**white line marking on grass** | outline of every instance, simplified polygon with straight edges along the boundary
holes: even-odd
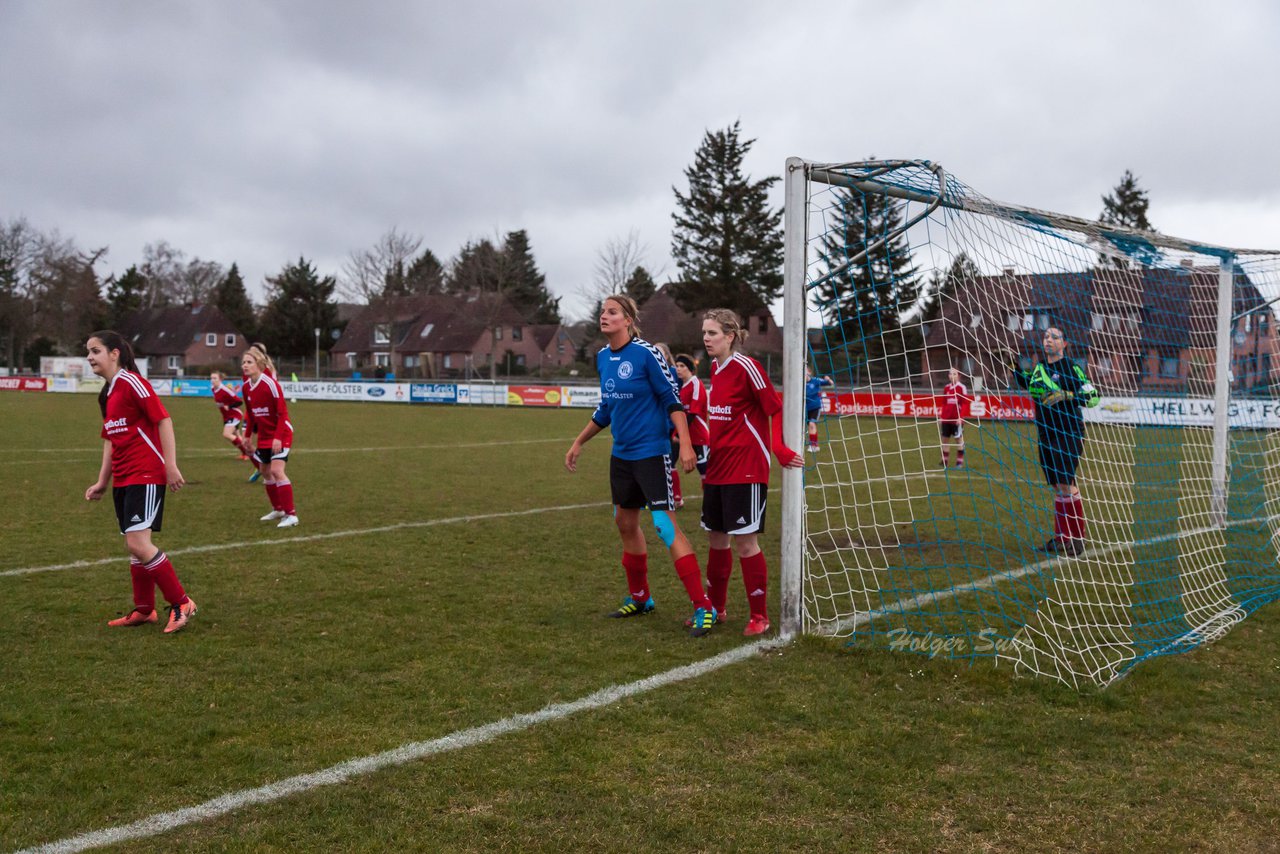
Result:
[[[572,444],[573,437],[518,440],[400,446],[344,447],[314,448],[304,446],[298,449],[298,455],[348,453],[425,450],[449,450],[461,448],[478,448],[553,443]],[[100,460],[102,448],[80,449],[46,450],[47,453],[87,454],[97,452],[94,456],[54,459],[10,460],[0,460],[0,465],[31,465],[67,463],[79,463],[88,460]],[[229,449],[219,450],[205,449],[179,453],[180,459],[224,457],[235,460],[235,452]],[[15,454],[25,454],[33,451],[16,451]]]
[[[66,854],[145,838],[191,824],[219,817],[245,807],[272,802],[436,755],[487,743],[501,736],[570,717],[581,712],[601,709],[623,700],[683,681],[694,679],[749,658],[761,650],[785,645],[777,638],[744,644],[712,657],[626,684],[611,686],[571,702],[550,704],[535,712],[515,715],[484,725],[463,730],[432,740],[409,743],[385,752],[347,761],[316,772],[294,776],[260,787],[228,793],[194,806],[152,815],[130,824],[98,830],[23,850],[16,854]]]
[[[613,506],[609,502],[586,503],[537,508],[406,522],[370,528],[338,531],[302,536],[213,544],[166,550],[169,555],[177,556],[263,546],[278,546],[340,538],[470,522]],[[108,558],[83,560],[62,564],[0,570],[0,577],[16,576],[58,571],[116,563],[124,560],[123,555]]]

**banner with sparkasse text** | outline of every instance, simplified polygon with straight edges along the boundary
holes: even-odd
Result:
[[[1087,423],[1182,427],[1187,426],[1213,426],[1216,402],[1200,398],[1146,397],[1103,397],[1099,406],[1082,410]],[[823,397],[823,414],[842,416],[878,416],[937,419],[940,409],[937,395],[904,393],[859,393],[825,393]],[[1034,419],[1034,404],[1029,397],[1018,395],[980,395],[961,403],[961,417],[967,421],[998,420],[1026,421]],[[1280,429],[1280,401],[1262,400],[1233,400],[1228,403],[1228,421],[1231,428]]]

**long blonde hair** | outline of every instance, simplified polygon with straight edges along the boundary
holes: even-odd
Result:
[[[718,324],[725,335],[732,335],[731,352],[736,351],[744,344],[748,336],[748,332],[744,327],[738,315],[732,310],[725,308],[710,309],[704,314],[703,319],[712,321]]]
[[[624,314],[631,322],[631,335],[632,339],[640,337],[639,316],[639,310],[636,301],[628,295],[624,294],[612,294],[601,301],[614,301],[622,310]]]
[[[244,356],[251,358],[262,370],[262,372],[274,377],[277,373],[274,364],[261,345],[255,343],[245,351]]]

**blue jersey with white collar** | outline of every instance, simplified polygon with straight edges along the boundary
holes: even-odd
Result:
[[[612,455],[625,460],[635,460],[669,454],[672,427],[669,414],[674,411],[684,411],[679,396],[679,386],[672,370],[655,347],[642,339],[635,338],[615,352],[606,346],[597,352],[596,365],[600,378],[602,398],[591,419],[600,426],[610,428],[613,436]]]

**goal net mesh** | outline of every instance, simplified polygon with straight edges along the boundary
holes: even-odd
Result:
[[[931,656],[998,661],[1077,686],[1109,684],[1146,658],[1189,650],[1213,640],[1280,593],[1276,562],[1280,531],[1280,408],[1274,398],[1280,371],[1273,300],[1280,296],[1280,257],[1272,252],[1228,249],[991,201],[925,161],[808,165],[806,287],[808,365],[819,384],[827,377],[815,445],[806,457],[802,615],[803,629]],[[1096,393],[1093,403],[1046,353],[1045,335],[1060,330],[1066,358],[1079,367]],[[1045,421],[1071,409],[1083,424],[1076,446]],[[1048,389],[1020,384],[1037,373],[1058,378]],[[960,436],[942,439],[944,414],[958,420]],[[1055,385],[1068,390],[1077,392],[1060,402],[1049,399]],[[964,389],[947,386],[953,368]],[[1216,383],[1222,363],[1229,371],[1226,384]]]

